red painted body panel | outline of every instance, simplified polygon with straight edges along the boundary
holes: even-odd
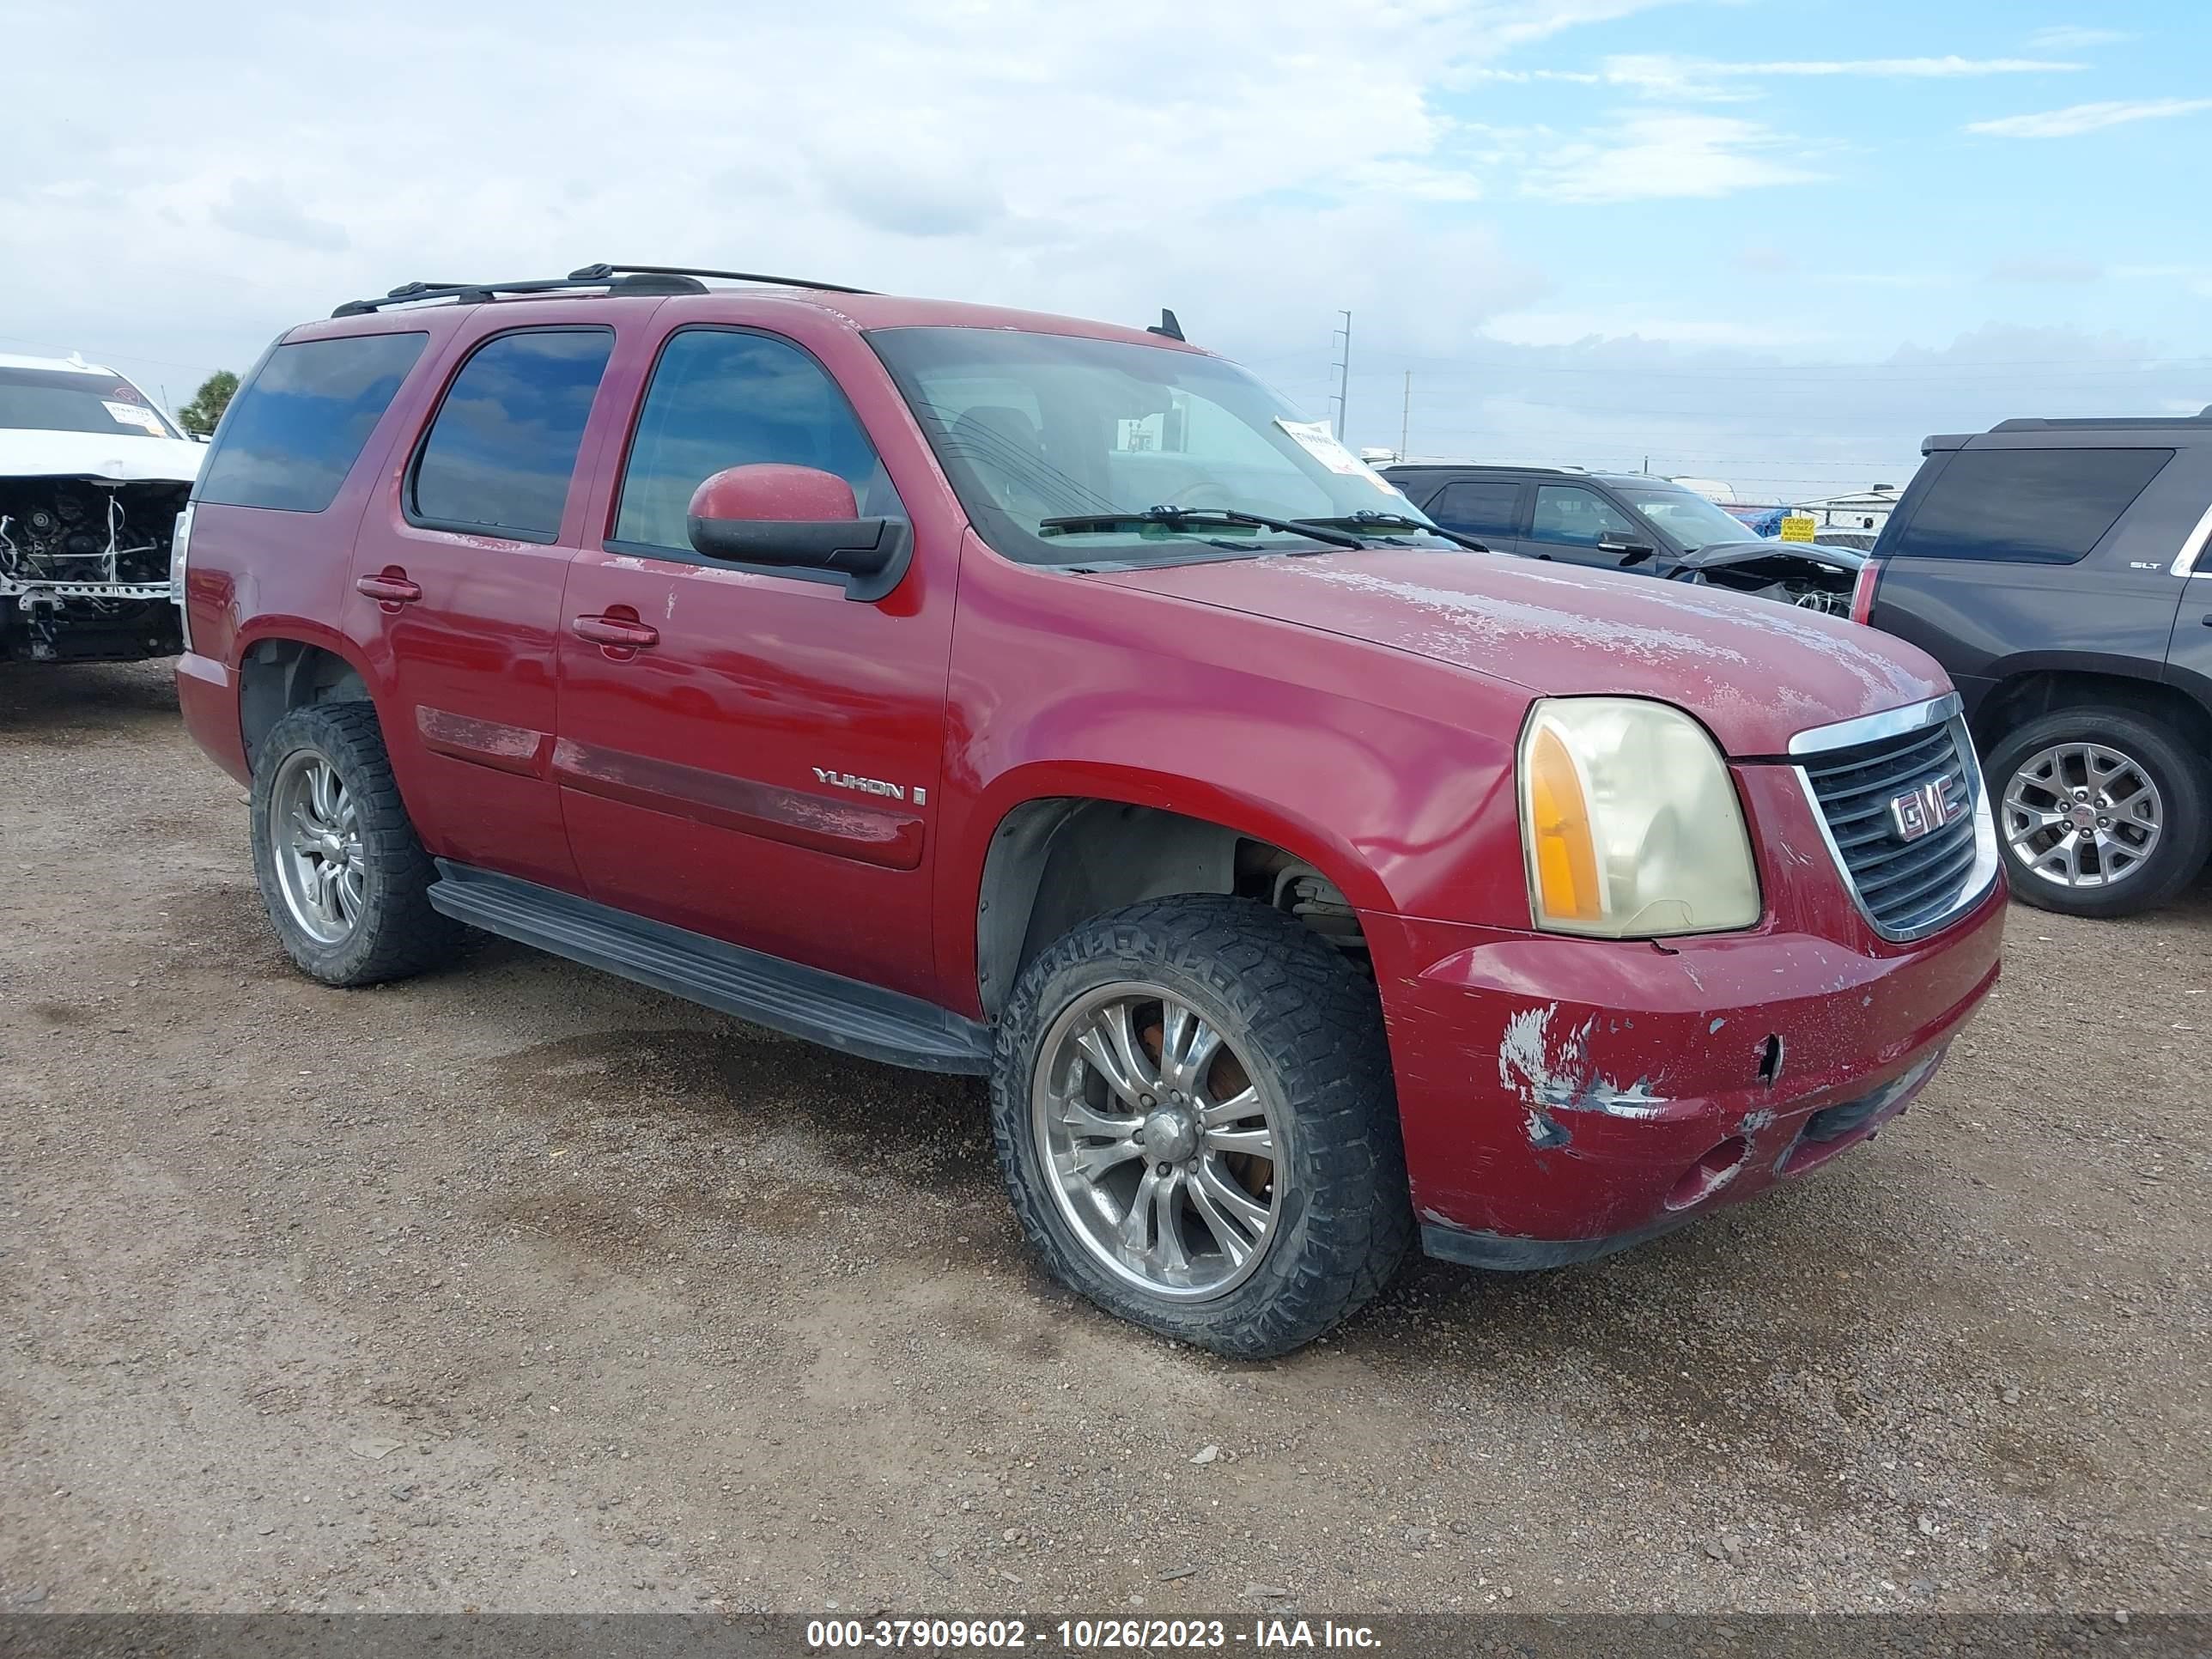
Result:
[[[1185,566],[1127,573],[1105,580],[1230,611],[1266,616],[1453,665],[1543,695],[1605,694],[1654,696],[1697,714],[1731,756],[1784,754],[1790,736],[1808,727],[1923,701],[1950,689],[1942,668],[1915,647],[1840,620],[1734,592],[1621,572],[1560,568],[1530,560],[1470,552],[1369,551]],[[1406,671],[1376,657],[1377,679]]]
[[[1038,798],[1089,796],[1173,810],[1279,846],[1321,869],[1358,908],[1374,951],[1417,1206],[1432,1224],[1518,1240],[1593,1240],[1663,1223],[1667,1193],[1718,1141],[1741,1135],[1752,1153],[1711,1206],[1771,1185],[1807,1117],[1914,1073],[1967,1017],[1995,976],[2002,893],[1926,941],[1887,945],[1861,918],[1783,753],[1795,732],[1941,695],[1941,669],[1900,641],[1734,594],[1474,554],[1377,550],[1081,575],[1018,566],[979,540],[862,330],[911,324],[1018,327],[1192,349],[1128,329],[929,302],[766,292],[674,298],[553,298],[310,325],[296,339],[404,325],[433,340],[328,513],[313,515],[200,507],[187,580],[195,655],[179,665],[179,692],[194,737],[234,775],[245,775],[236,690],[242,657],[261,638],[320,644],[356,663],[375,700],[408,805],[431,849],[982,1017],[976,912],[989,845],[1010,811]],[[836,376],[869,432],[915,527],[911,566],[887,599],[860,604],[834,584],[605,545],[639,394],[665,335],[699,322],[761,328],[804,346]],[[1651,696],[1691,710],[1734,757],[1766,903],[1755,930],[1653,945],[1532,933],[1513,783],[1515,745],[1533,696],[1596,693]],[[618,329],[556,544],[500,541],[408,526],[399,489],[417,434],[466,350],[495,328],[589,320]],[[380,603],[353,581],[389,574],[421,587],[419,601]],[[1781,1038],[1778,1076],[1758,1075],[1767,1037]]]
[[[594,899],[818,968],[937,1001],[942,988],[933,947],[928,829],[945,750],[945,692],[963,520],[874,353],[850,331],[812,307],[784,307],[780,333],[812,352],[840,382],[867,427],[915,526],[913,563],[895,592],[875,604],[853,602],[836,583],[608,549],[633,410],[663,338],[690,317],[672,313],[624,339],[586,444],[599,443],[586,547],[569,574],[565,613],[579,617],[623,608],[658,630],[657,645],[627,654],[565,634],[559,645],[562,745],[555,760],[564,818],[586,891]],[[898,795],[871,793],[825,780],[820,774],[888,784]]]
[[[1647,943],[1586,941],[1373,915],[1364,918],[1382,981],[1415,1204],[1424,1220],[1510,1238],[1556,1241],[1610,1237],[1665,1221],[1662,1200],[1691,1165],[1720,1141],[1741,1134],[1753,1143],[1749,1164],[1712,1206],[1751,1196],[1782,1177],[1776,1167],[1813,1111],[1861,1098],[1922,1060],[1961,1025],[1996,981],[2005,902],[2001,888],[1941,936],[1910,949],[1867,950],[1769,926],[1752,934],[1675,940],[1664,951]],[[1782,1067],[1771,1085],[1759,1081],[1759,1064],[1768,1036],[1782,1038]]]

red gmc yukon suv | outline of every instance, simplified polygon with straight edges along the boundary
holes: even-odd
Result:
[[[1990,819],[1955,698],[1938,666],[1893,637],[1752,597],[1502,557],[1439,531],[1329,434],[1164,319],[1149,331],[718,272],[596,265],[557,282],[400,289],[284,334],[231,404],[173,543],[183,709],[198,743],[251,790],[252,854],[271,921],[301,969],[333,987],[387,980],[441,963],[470,927],[503,934],[871,1060],[988,1077],[998,1158],[1022,1228],[1055,1275],[1118,1315],[1221,1353],[1264,1356],[1309,1340],[1378,1291],[1407,1248],[1492,1269],[1535,1268],[1594,1257],[1806,1174],[1904,1110],[1996,975],[2003,897]]]

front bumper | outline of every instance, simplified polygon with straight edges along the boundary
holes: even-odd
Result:
[[[1815,1170],[1900,1114],[1933,1077],[1947,1044],[1996,982],[2005,899],[2000,887],[1941,933],[1911,945],[1846,945],[1825,937],[1784,932],[1678,939],[1665,946],[1535,936],[1395,918],[1365,917],[1384,995],[1412,1189],[1428,1253],[1491,1268],[1534,1268],[1585,1260],[1657,1235]]]

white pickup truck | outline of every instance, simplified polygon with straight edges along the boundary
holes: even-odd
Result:
[[[0,659],[46,661],[131,660],[173,654],[181,648],[177,611],[170,601],[169,563],[172,534],[205,453],[125,376],[76,356],[58,359],[0,354]]]

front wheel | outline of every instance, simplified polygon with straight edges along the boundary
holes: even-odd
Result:
[[[1247,900],[1190,897],[1148,902],[1085,923],[1046,950],[1025,969],[1000,1023],[993,1084],[994,1128],[1002,1172],[1024,1231],[1056,1277],[1109,1311],[1163,1334],[1231,1357],[1259,1358],[1290,1351],[1333,1327],[1381,1290],[1407,1249],[1413,1228],[1389,1056],[1376,991],[1328,943],[1281,913]]]
[[[2040,908],[2085,916],[2112,917],[2148,909],[2172,896],[2203,867],[2212,841],[2212,783],[2206,761],[2182,744],[2170,729],[2130,709],[2084,706],[2030,720],[1992,746],[1984,770],[2015,896]]]

